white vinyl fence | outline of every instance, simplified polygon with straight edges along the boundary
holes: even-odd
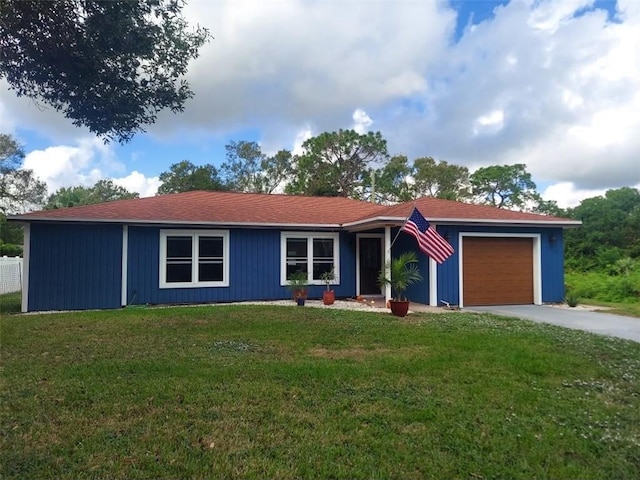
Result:
[[[23,259],[19,257],[0,257],[0,294],[22,291],[22,271]]]

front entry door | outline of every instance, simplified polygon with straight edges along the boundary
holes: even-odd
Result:
[[[378,277],[379,273],[382,268],[382,237],[359,237],[359,263],[360,295],[377,295],[381,294],[381,287],[378,283]]]

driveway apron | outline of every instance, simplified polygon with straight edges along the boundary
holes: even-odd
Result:
[[[529,320],[539,323],[545,323],[626,339],[640,343],[640,318],[636,318],[578,309],[561,308],[544,305],[507,305],[500,306],[465,307],[464,311],[477,312],[485,312]]]

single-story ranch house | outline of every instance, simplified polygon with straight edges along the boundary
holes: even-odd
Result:
[[[9,220],[25,224],[22,311],[117,308],[138,304],[175,304],[280,299],[291,298],[286,283],[290,273],[299,270],[308,272],[310,298],[322,296],[321,273],[334,267],[336,278],[332,287],[337,297],[390,295],[388,288],[381,289],[376,279],[385,261],[404,251],[415,250],[420,257],[419,266],[424,280],[410,287],[406,295],[413,301],[436,306],[446,302],[459,306],[506,304],[539,304],[564,300],[563,229],[580,225],[579,221],[431,198],[389,206],[342,198],[197,191],[15,215]],[[397,234],[415,206],[453,247],[456,252],[440,265],[420,252],[415,238],[404,232]]]

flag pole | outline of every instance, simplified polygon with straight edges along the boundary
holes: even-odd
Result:
[[[407,223],[413,212],[416,207],[415,208],[415,203],[414,201],[413,207],[411,211],[407,217],[406,217],[404,222],[396,234],[389,246],[388,249],[390,251],[393,245],[402,231],[404,227]]]

